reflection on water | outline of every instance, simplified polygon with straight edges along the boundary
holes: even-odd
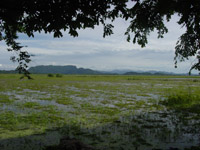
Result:
[[[60,134],[56,131],[51,131],[53,132],[47,132],[46,134],[40,135],[35,135],[19,138],[15,138],[11,139],[3,140],[0,139],[0,150],[40,150],[44,149],[44,146],[59,144],[59,139],[61,138]]]
[[[54,145],[59,144],[59,141],[62,136],[68,136],[71,138],[75,138],[89,145],[98,149],[111,150],[109,149],[117,150],[115,149],[129,150],[160,149],[166,150],[173,149],[180,149],[189,148],[193,146],[198,146],[200,143],[200,120],[194,120],[187,117],[188,114],[168,112],[164,112],[160,111],[160,112],[141,113],[130,116],[122,117],[118,120],[112,123],[111,123],[93,128],[92,129],[80,128],[80,126],[63,127],[55,131],[50,131],[42,135],[36,135],[27,137],[4,140],[0,140],[0,150],[24,150],[22,149],[30,150],[42,150],[45,146],[50,145]]]
[[[102,145],[98,148],[103,149],[122,149],[126,150],[128,149],[132,150],[133,149],[137,150],[150,149],[170,149],[175,148],[180,149],[189,148],[192,146],[198,146],[200,143],[200,125],[200,120],[184,120],[183,116],[182,114],[178,114],[163,112],[153,112],[151,113],[143,113],[143,114],[126,117],[122,117],[117,121],[115,123],[93,129],[92,133],[96,133],[95,138],[96,142],[97,143],[93,144],[92,138],[88,139],[84,139],[85,137],[81,140],[90,141],[92,142],[89,144],[97,145],[95,144]]]

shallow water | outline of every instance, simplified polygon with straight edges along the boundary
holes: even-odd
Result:
[[[130,150],[157,149],[161,149],[166,150],[172,148],[181,150],[185,148],[189,148],[192,146],[198,146],[200,139],[200,120],[183,120],[183,114],[179,114],[172,112],[161,111],[159,112],[152,112],[146,113],[138,112],[134,115],[129,116],[125,117],[121,117],[117,120],[115,122],[104,125],[101,125],[94,128],[82,128],[74,129],[72,125],[72,127],[63,127],[56,131],[47,132],[46,134],[42,135],[38,135],[27,137],[10,139],[6,140],[0,140],[0,146],[1,150],[12,150],[15,146],[15,150],[20,150],[25,148],[28,150],[41,150],[44,146],[58,144],[61,137],[67,135],[72,138],[76,138],[83,142],[100,149],[116,150],[119,149]],[[12,142],[12,145],[8,144]]]
[[[167,88],[169,89],[176,86],[176,84],[153,83],[149,83],[144,81],[135,83],[128,82],[123,82],[119,83],[103,82],[68,82],[71,83],[63,87],[64,92],[60,94],[57,93],[60,87],[54,85],[55,91],[51,92],[28,89],[28,88],[21,91],[9,91],[1,93],[16,99],[12,104],[3,104],[0,111],[11,111],[24,114],[32,112],[40,112],[42,109],[26,108],[20,108],[19,106],[27,102],[36,102],[42,106],[53,106],[61,112],[61,117],[70,117],[75,120],[75,124],[69,124],[67,119],[65,126],[60,127],[54,131],[45,131],[45,134],[41,135],[28,136],[24,137],[18,137],[2,140],[0,137],[0,150],[7,150],[12,149],[19,150],[28,149],[37,150],[42,150],[43,146],[58,144],[61,137],[67,135],[71,138],[75,138],[83,142],[99,149],[118,150],[118,149],[127,150],[160,149],[167,150],[174,148],[182,150],[182,149],[200,145],[200,119],[192,119],[196,114],[180,112],[169,110],[164,106],[154,107],[160,100],[164,100],[164,97],[158,92],[160,88]],[[105,107],[104,111],[111,109],[116,112],[116,114],[112,114],[101,112],[93,112],[91,108],[100,108]],[[59,96],[62,98],[69,98],[74,104],[58,104],[56,101]],[[92,123],[92,127],[88,127],[87,121]],[[41,98],[52,98],[49,100],[44,100]],[[109,120],[104,122],[104,118]],[[117,119],[111,120],[112,117]],[[167,80],[173,80],[168,78],[167,78]],[[154,88],[154,91],[150,91]]]

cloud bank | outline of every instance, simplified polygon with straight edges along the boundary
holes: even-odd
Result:
[[[149,37],[149,43],[145,48],[141,48],[139,45],[127,42],[124,33],[129,23],[122,20],[117,20],[114,23],[115,27],[114,32],[115,34],[110,37],[103,38],[103,27],[98,27],[94,30],[90,29],[82,30],[79,31],[79,37],[75,38],[71,37],[66,33],[64,33],[64,37],[59,39],[54,39],[52,34],[47,34],[42,33],[40,34],[36,33],[34,38],[29,38],[26,36],[20,34],[20,37],[18,41],[27,46],[29,46],[23,50],[27,50],[31,54],[35,55],[32,59],[30,66],[43,65],[77,65],[78,67],[82,67],[100,70],[128,69],[135,70],[149,70],[168,71],[180,73],[182,72],[184,73],[188,72],[190,66],[193,61],[192,59],[187,62],[178,64],[178,69],[174,69],[174,48],[178,37],[185,31],[176,24],[177,16],[173,17],[171,22],[166,23],[169,30],[169,33],[165,35],[164,39],[157,39],[157,35],[154,31]],[[10,55],[15,55],[14,53],[10,53],[6,51],[6,45],[3,43],[0,47],[1,54],[0,59],[0,69],[11,69],[15,68],[17,64],[13,64],[9,59]]]

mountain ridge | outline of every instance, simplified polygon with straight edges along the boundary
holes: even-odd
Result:
[[[27,70],[31,73],[34,74],[72,74],[89,75],[188,75],[186,74],[177,74],[172,72],[160,71],[148,70],[150,71],[135,71],[130,69],[125,71],[124,69],[113,70],[109,71],[99,71],[91,69],[85,68],[81,68],[83,67],[78,68],[77,66],[73,65],[67,65],[63,66],[57,65],[40,65],[38,66],[31,67]],[[1,75],[2,74],[5,73],[10,74],[17,73],[17,71],[13,70],[5,71],[7,70],[0,70]]]
[[[29,72],[35,74],[50,74],[48,73],[57,74],[100,74],[102,73],[91,69],[79,68],[77,68],[77,67],[73,65],[60,66],[46,65],[48,66],[41,65],[40,66],[30,67],[32,68],[28,69]]]

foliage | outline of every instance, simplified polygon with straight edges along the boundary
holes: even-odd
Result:
[[[60,77],[58,78],[62,77],[62,74],[56,74],[56,77]]]
[[[175,64],[177,64],[177,59],[182,61],[192,56],[196,55],[197,50],[200,49],[199,38],[200,40],[200,6],[198,0],[170,0],[166,1],[160,0],[133,0],[129,2],[126,0],[65,0],[58,1],[52,0],[45,0],[41,1],[37,0],[0,0],[0,40],[4,40],[9,48],[8,51],[15,51],[18,53],[18,57],[12,57],[11,60],[19,62],[18,70],[28,76],[27,67],[27,63],[31,61],[29,52],[21,50],[24,46],[17,42],[18,37],[18,33],[24,33],[30,37],[34,37],[34,33],[37,32],[53,33],[53,36],[58,38],[63,36],[62,31],[67,31],[71,36],[76,37],[78,36],[78,29],[93,28],[97,25],[102,24],[104,27],[103,37],[113,34],[112,28],[114,27],[112,21],[119,17],[131,22],[125,33],[129,42],[132,36],[133,43],[137,43],[143,47],[148,43],[148,35],[155,30],[157,30],[158,38],[163,38],[163,35],[168,32],[168,30],[165,25],[165,20],[169,21],[174,13],[180,17],[178,24],[186,28],[186,32],[182,35],[180,37],[175,48]],[[106,23],[107,19],[111,21],[111,23]],[[199,69],[199,67],[194,67],[194,69]],[[199,62],[195,65],[199,66]]]
[[[54,75],[50,73],[46,76],[50,77],[54,77]]]

